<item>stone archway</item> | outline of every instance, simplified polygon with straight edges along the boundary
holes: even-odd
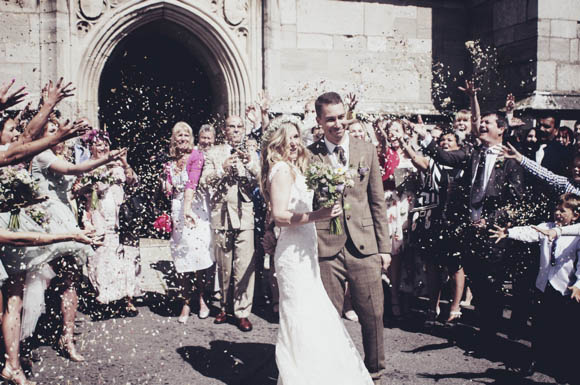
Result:
[[[191,1],[179,0],[146,0],[119,6],[112,11],[107,20],[99,24],[88,37],[86,48],[80,57],[77,82],[79,91],[79,113],[88,117],[93,122],[97,122],[99,106],[99,85],[102,73],[109,58],[117,46],[125,37],[146,24],[159,20],[165,20],[179,25],[197,37],[200,58],[210,72],[214,84],[218,84],[219,91],[215,111],[224,114],[241,114],[245,107],[246,101],[250,101],[255,92],[252,85],[249,67],[244,57],[243,47],[239,46],[231,31],[222,25],[206,8]]]

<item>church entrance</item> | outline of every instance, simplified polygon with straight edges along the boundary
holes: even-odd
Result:
[[[99,83],[99,115],[100,127],[108,131],[113,148],[128,147],[128,161],[141,178],[141,186],[138,193],[147,204],[155,202],[147,211],[152,214],[167,210],[168,203],[161,192],[159,179],[163,174],[163,165],[168,161],[169,145],[172,127],[179,121],[186,121],[192,128],[195,136],[201,125],[219,119],[223,92],[219,86],[221,80],[212,74],[208,60],[203,55],[199,42],[191,32],[176,24],[166,20],[156,20],[137,29],[120,41],[105,64]],[[152,217],[147,220],[147,228],[154,221]]]

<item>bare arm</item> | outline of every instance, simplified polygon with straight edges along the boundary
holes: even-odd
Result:
[[[55,135],[48,136],[26,143],[12,143],[7,151],[0,152],[0,167],[10,165],[17,164],[42,152],[49,148],[50,148],[59,143],[76,136],[81,135],[85,132],[87,125],[83,122],[75,122],[75,124],[69,123],[60,128]]]
[[[457,87],[462,91],[468,96],[470,100],[471,118],[471,125],[472,133],[475,137],[479,137],[479,131],[480,119],[481,115],[480,108],[477,96],[477,92],[481,89],[475,87],[474,82],[466,80],[465,83],[465,87]]]
[[[72,96],[74,88],[71,88],[72,83],[69,83],[63,86],[63,78],[61,78],[54,86],[51,80],[43,90],[43,102],[38,112],[28,124],[24,130],[23,134],[19,136],[18,142],[26,143],[40,136],[42,133],[50,115],[56,105],[65,98]]]
[[[0,229],[0,244],[6,244],[16,246],[39,246],[62,242],[73,241],[89,244],[95,244],[94,240],[90,237],[90,231],[81,231],[74,233],[53,234],[34,232],[14,232],[4,229]]]
[[[342,211],[341,205],[337,204],[330,208],[324,208],[314,211],[303,213],[294,213],[288,209],[288,204],[290,200],[290,187],[293,183],[293,177],[290,171],[289,167],[284,167],[275,173],[270,184],[270,189],[272,212],[272,216],[277,226],[282,227],[299,226],[307,223],[319,221],[332,218],[339,215]]]
[[[103,158],[90,160],[84,162],[79,164],[74,164],[62,159],[58,159],[51,164],[50,167],[51,170],[57,173],[65,175],[80,175],[87,172],[91,171],[101,166],[118,158],[127,152],[127,149],[122,149],[120,150],[114,150],[110,152],[108,156]]]

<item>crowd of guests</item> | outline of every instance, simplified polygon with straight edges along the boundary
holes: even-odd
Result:
[[[471,292],[480,318],[476,354],[497,348],[496,336],[505,303],[505,281],[512,281],[513,301],[510,338],[518,339],[533,312],[533,351],[520,373],[532,374],[538,361],[555,368],[555,373],[570,380],[572,357],[559,354],[553,341],[567,340],[575,333],[572,325],[580,305],[580,283],[576,266],[580,248],[576,229],[564,230],[580,217],[580,158],[577,148],[580,123],[572,128],[561,126],[555,116],[541,116],[536,127],[525,129],[522,121],[514,116],[514,96],[508,95],[505,112],[480,112],[475,84],[468,81],[462,89],[470,102],[470,109],[458,111],[450,123],[424,124],[420,116],[415,119],[357,114],[357,96],[348,94],[345,105],[348,112],[342,123],[352,139],[374,143],[380,161],[392,252],[381,260],[391,319],[406,321],[413,299],[423,294],[430,299],[424,327],[433,327],[439,322],[452,324],[461,320],[463,299],[470,303]],[[107,131],[91,128],[86,120],[66,121],[56,110],[58,103],[74,94],[72,86],[61,79],[44,87],[38,109],[11,110],[26,97],[24,87],[12,92],[13,82],[0,87],[0,163],[3,180],[0,203],[0,224],[2,301],[2,331],[6,355],[2,378],[20,384],[33,384],[22,371],[21,341],[33,334],[44,305],[45,291],[52,280],[61,300],[62,324],[57,344],[62,353],[73,361],[84,361],[73,340],[80,282],[88,278],[99,304],[115,304],[126,317],[138,314],[132,299],[141,295],[138,239],[127,234],[127,202],[141,181],[127,161],[127,149],[112,150]],[[221,301],[213,322],[220,325],[230,319],[244,332],[252,331],[251,317],[255,287],[270,298],[273,312],[277,312],[277,288],[273,261],[277,232],[259,191],[261,138],[271,117],[266,96],[246,109],[246,117],[228,116],[222,127],[202,125],[196,133],[186,121],[173,124],[167,151],[170,159],[159,176],[159,186],[171,204],[169,219],[161,227],[170,233],[170,246],[182,303],[178,323],[187,323],[193,309],[201,320],[210,316],[210,298],[215,296]],[[312,99],[305,104],[300,136],[305,145],[324,140]],[[12,176],[22,174],[33,180],[31,198],[8,206]],[[358,317],[350,302],[347,282],[342,315],[355,322]],[[443,315],[440,304],[444,281],[452,282],[448,308]],[[215,144],[221,130],[223,143]]]

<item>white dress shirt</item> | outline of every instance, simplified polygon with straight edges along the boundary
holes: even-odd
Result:
[[[545,149],[547,146],[547,144],[541,144],[535,154],[535,160],[540,166],[545,155]]]
[[[329,153],[329,157],[333,166],[336,167],[342,167],[338,158],[338,156],[334,151],[337,146],[333,143],[328,140],[325,135],[324,140]],[[346,162],[346,168],[348,168],[350,159],[349,154],[349,135],[346,131],[342,141],[339,145],[343,148],[345,156]]]
[[[574,286],[580,289],[580,271],[575,268],[576,262],[580,255],[580,236],[567,236],[561,237],[556,240],[555,254],[555,265],[551,266],[551,260],[552,244],[547,237],[535,230],[530,226],[521,226],[508,229],[508,237],[514,239],[525,242],[540,242],[540,266],[536,282],[536,286],[540,291],[544,292],[548,283],[563,295],[569,294],[568,286]],[[556,226],[553,222],[539,224],[537,227],[547,229],[551,229]]]

